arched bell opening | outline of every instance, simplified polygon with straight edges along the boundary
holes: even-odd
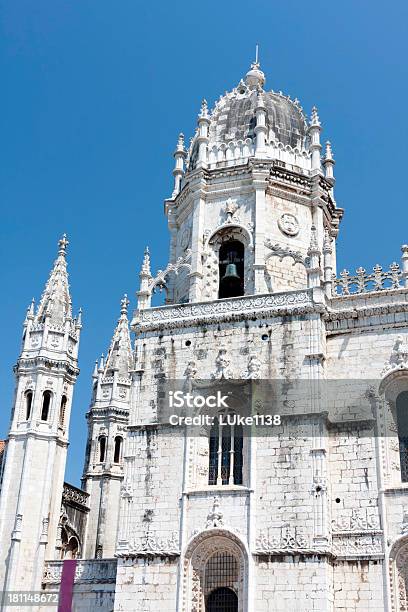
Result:
[[[219,298],[227,298],[236,297],[244,295],[244,267],[245,247],[240,241],[231,239],[223,243],[220,248],[219,253]]]
[[[403,391],[396,397],[396,405],[397,427],[399,444],[401,479],[402,482],[408,482],[408,391]]]

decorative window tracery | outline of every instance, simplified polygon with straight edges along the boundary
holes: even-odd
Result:
[[[243,485],[243,431],[241,425],[231,425],[222,423],[218,420],[212,427],[210,431],[209,444],[209,472],[208,485]]]

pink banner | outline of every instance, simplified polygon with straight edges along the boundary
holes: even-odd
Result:
[[[59,594],[59,599],[58,612],[72,612],[73,587],[77,562],[74,558],[74,560],[64,560]]]

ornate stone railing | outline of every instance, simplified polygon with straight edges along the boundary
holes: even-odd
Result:
[[[312,311],[314,304],[311,290],[300,290],[282,293],[250,296],[203,302],[173,305],[152,308],[136,311],[132,323],[132,329],[139,331],[144,331],[210,324],[221,322],[237,320],[243,320],[265,316],[280,316],[288,314],[305,314]]]
[[[71,502],[87,507],[88,505],[89,494],[86,492],[68,483],[64,483],[63,492],[63,501]]]
[[[103,560],[94,559],[90,560],[77,560],[74,583],[113,583],[116,581],[117,559],[109,559]],[[46,561],[44,567],[43,578],[42,582],[45,584],[59,584],[61,580],[63,565],[63,561]]]
[[[367,273],[365,269],[360,266],[353,276],[346,269],[340,273],[339,278],[333,278],[333,295],[342,296],[395,289],[399,289],[404,287],[404,275],[399,265],[395,262],[390,265],[389,270],[383,270],[381,266],[377,264],[373,269],[373,273]]]

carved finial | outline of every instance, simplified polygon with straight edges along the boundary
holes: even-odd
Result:
[[[142,274],[150,276],[151,272],[150,267],[150,254],[148,246],[147,245],[144,252],[144,256],[141,271]]]
[[[201,105],[200,118],[207,118],[208,116],[208,104],[206,99],[204,97]]]
[[[318,111],[316,106],[313,106],[311,116],[310,126],[316,126],[320,127],[320,120],[318,115]]]
[[[76,325],[77,327],[81,327],[82,325],[82,309],[80,306],[78,313],[77,322],[76,320]]]
[[[127,294],[124,294],[123,298],[121,300],[121,315],[127,315],[128,310],[129,302]]]
[[[177,149],[180,150],[180,149],[184,151],[184,146],[185,138],[183,133],[180,133],[178,137],[177,145]]]
[[[94,370],[93,371],[92,378],[95,379],[98,377],[98,360],[95,360]]]
[[[323,251],[326,252],[331,252],[331,246],[332,242],[328,229],[326,228],[324,232]]]
[[[59,241],[58,243],[59,247],[59,255],[64,255],[65,257],[66,250],[69,243],[69,242],[67,239],[67,235],[64,233],[62,237]]]
[[[102,372],[103,372],[104,366],[104,354],[102,353],[100,360],[99,367],[99,371]]]
[[[35,304],[35,300],[34,297],[33,297],[27,311],[27,315],[30,317],[33,317],[34,315]]]
[[[325,160],[333,160],[332,148],[331,145],[330,141],[326,141]]]

